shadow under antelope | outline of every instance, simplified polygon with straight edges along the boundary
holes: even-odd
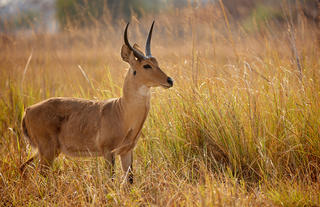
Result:
[[[124,32],[124,43],[121,50],[121,56],[124,61],[129,63],[130,67],[125,77],[122,96],[104,101],[96,101],[76,98],[60,97],[56,97],[48,99],[27,108],[22,121],[22,129],[25,138],[30,142],[31,146],[38,149],[38,153],[21,166],[21,170],[36,157],[39,156],[41,167],[50,167],[53,161],[61,152],[70,156],[104,156],[107,162],[108,167],[113,176],[114,172],[115,155],[120,155],[123,170],[128,174],[127,178],[130,183],[133,183],[132,163],[133,161],[133,150],[138,140],[140,133],[149,111],[150,103],[150,88],[160,86],[165,88],[169,88],[173,86],[173,80],[169,77],[161,70],[157,61],[151,54],[150,46],[154,22],[153,22],[146,42],[145,55],[136,44],[132,47],[129,42],[127,36],[128,23]]]

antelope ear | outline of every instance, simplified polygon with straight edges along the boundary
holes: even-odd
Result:
[[[142,54],[144,55],[144,53],[141,49],[139,45],[135,43],[133,46],[134,49],[138,51]]]
[[[130,64],[131,64],[133,60],[135,60],[134,54],[133,53],[129,48],[127,45],[123,44],[122,48],[121,49],[121,56],[123,60],[124,61]]]

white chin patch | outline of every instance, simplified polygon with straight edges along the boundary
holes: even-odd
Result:
[[[138,89],[138,93],[143,96],[149,96],[150,94],[150,89],[146,86],[142,85],[144,86],[142,86]]]

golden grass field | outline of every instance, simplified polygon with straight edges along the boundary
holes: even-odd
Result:
[[[152,42],[152,52],[165,72],[174,79],[174,87],[168,90],[157,88],[152,90],[151,109],[134,153],[134,184],[130,187],[122,184],[122,172],[117,159],[116,176],[114,183],[109,179],[102,158],[72,158],[62,155],[55,160],[53,168],[45,178],[39,174],[37,162],[27,167],[25,175],[21,175],[18,167],[34,153],[22,138],[20,125],[24,110],[28,106],[50,97],[65,96],[101,100],[121,95],[121,88],[128,65],[121,60],[120,53],[125,22],[120,21],[117,26],[100,27],[98,24],[89,29],[69,29],[58,34],[42,34],[30,33],[26,35],[1,36],[0,47],[0,206],[320,206],[320,52],[319,27],[301,16],[292,24],[285,22],[280,24],[269,20],[257,25],[254,18],[248,20],[249,26],[244,26],[224,13],[221,7],[210,6],[206,8],[177,10],[157,15]],[[153,19],[145,17],[140,20],[132,19],[129,34],[130,43],[137,42],[143,49],[149,27]]]

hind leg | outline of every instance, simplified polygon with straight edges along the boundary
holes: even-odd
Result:
[[[23,173],[26,166],[30,164],[33,160],[39,157],[38,151],[37,153],[28,160],[21,165],[20,168],[20,172]]]
[[[48,170],[51,167],[54,160],[59,154],[58,145],[54,142],[46,142],[48,143],[43,143],[39,146],[38,151],[39,149],[40,164],[40,168],[41,172],[44,172],[44,170]]]

